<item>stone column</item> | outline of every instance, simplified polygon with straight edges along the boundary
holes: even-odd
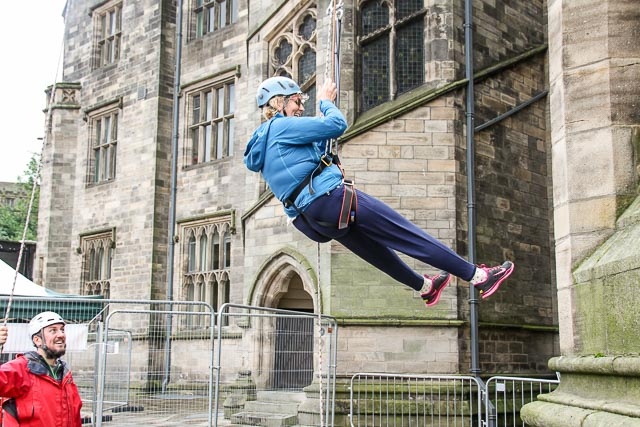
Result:
[[[81,83],[58,83],[47,89],[46,132],[45,144],[42,155],[42,162],[38,225],[38,239],[34,269],[34,281],[56,291],[68,292],[70,258],[72,253],[70,232],[72,227],[75,190],[78,121],[81,120],[80,99]],[[80,286],[70,290],[77,293]]]
[[[548,0],[550,111],[553,166],[554,211],[561,356],[550,360],[550,368],[561,373],[561,383],[557,390],[524,407],[522,411],[523,420],[530,426],[623,426],[640,425],[640,360],[638,352],[640,317],[640,202],[638,196],[638,160],[640,145],[640,6],[637,0]]]

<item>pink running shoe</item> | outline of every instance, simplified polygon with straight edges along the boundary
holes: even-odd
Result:
[[[432,284],[430,288],[427,292],[421,293],[421,297],[426,302],[426,306],[430,307],[434,305],[439,301],[441,294],[444,289],[450,282],[451,276],[448,272],[442,271],[435,276],[431,277],[425,275],[424,277],[432,281]]]
[[[482,299],[484,299],[490,296],[497,291],[500,285],[510,276],[514,269],[514,264],[509,261],[505,261],[502,265],[488,268],[483,264],[478,266],[478,268],[482,269],[487,273],[487,277],[483,282],[475,283],[474,286],[478,289]]]

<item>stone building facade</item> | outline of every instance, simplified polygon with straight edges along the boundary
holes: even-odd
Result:
[[[640,426],[640,359],[638,351],[640,264],[640,185],[640,60],[640,46],[637,41],[640,30],[640,8],[637,1],[620,0],[571,2],[566,0],[549,1],[549,53],[550,125],[553,165],[553,204],[560,333],[560,355],[550,360],[550,368],[560,372],[562,380],[557,390],[524,407],[523,417],[530,426]]]
[[[262,121],[253,96],[260,82],[271,75],[291,75],[310,96],[309,111],[315,106],[315,88],[328,73],[330,15],[327,2],[239,0],[183,2],[180,38],[175,1],[94,0],[67,3],[63,81],[53,84],[41,190],[36,277],[55,290],[125,299],[203,300],[217,307],[226,302],[309,311],[319,310],[336,318],[341,327],[338,355],[338,374],[366,371],[422,373],[467,373],[470,365],[470,312],[468,284],[457,279],[434,308],[427,309],[417,293],[375,270],[335,242],[317,246],[288,225],[282,209],[259,176],[245,169],[242,154],[250,134]],[[517,267],[512,277],[496,295],[479,303],[479,360],[482,373],[547,374],[547,360],[559,352],[553,262],[549,132],[547,114],[546,4],[543,0],[506,2],[474,1],[474,67],[476,71],[475,170],[478,262],[493,264],[512,259]],[[361,190],[376,196],[465,257],[468,253],[463,0],[384,2],[344,2],[340,50],[340,108],[348,118],[349,128],[339,142],[339,152],[347,174]],[[180,73],[177,101],[174,106],[174,81],[178,62]],[[175,233],[167,235],[175,196]],[[433,268],[409,260],[420,272],[433,273]],[[176,160],[175,194],[172,190],[172,161]],[[167,266],[172,262],[174,275],[169,282]],[[172,244],[176,255],[167,259]]]

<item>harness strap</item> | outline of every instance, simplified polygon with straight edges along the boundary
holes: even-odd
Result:
[[[284,206],[288,208],[295,205],[295,201],[304,188],[308,185],[310,194],[314,195],[315,191],[312,184],[313,178],[321,174],[323,170],[330,166],[332,164],[337,164],[342,172],[338,157],[329,153],[324,153],[317,167],[302,181],[284,201]]]
[[[320,162],[314,171],[305,178],[291,193],[287,198],[283,201],[285,208],[294,207],[298,213],[306,219],[323,227],[333,227],[335,223],[328,223],[311,218],[306,215],[295,205],[295,201],[304,188],[308,185],[310,194],[314,194],[315,192],[312,186],[313,178],[319,175],[325,169],[333,164],[336,164],[344,176],[344,172],[342,168],[337,154],[325,153],[321,158]],[[343,179],[344,191],[340,215],[338,219],[338,229],[342,230],[348,227],[351,223],[355,222],[355,218],[357,210],[357,194],[355,190],[355,183],[351,180]]]
[[[338,230],[344,229],[348,227],[350,223],[355,221],[355,214],[357,210],[357,195],[355,191],[354,184],[352,180],[343,180],[344,189],[342,205],[338,222]]]

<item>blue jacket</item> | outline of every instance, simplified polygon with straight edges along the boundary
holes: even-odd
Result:
[[[323,115],[316,117],[287,117],[279,113],[256,129],[248,143],[244,155],[245,165],[254,172],[260,172],[276,197],[283,203],[287,198],[304,179],[313,172],[320,162],[320,158],[325,151],[325,147],[329,139],[339,137],[347,128],[345,117],[331,101],[321,100],[320,109]],[[294,203],[302,212],[317,198],[341,185],[342,181],[342,173],[336,165],[331,165],[313,179],[312,185],[315,193],[311,196],[307,185],[299,195]],[[292,218],[299,214],[294,207],[285,208],[285,213]]]

